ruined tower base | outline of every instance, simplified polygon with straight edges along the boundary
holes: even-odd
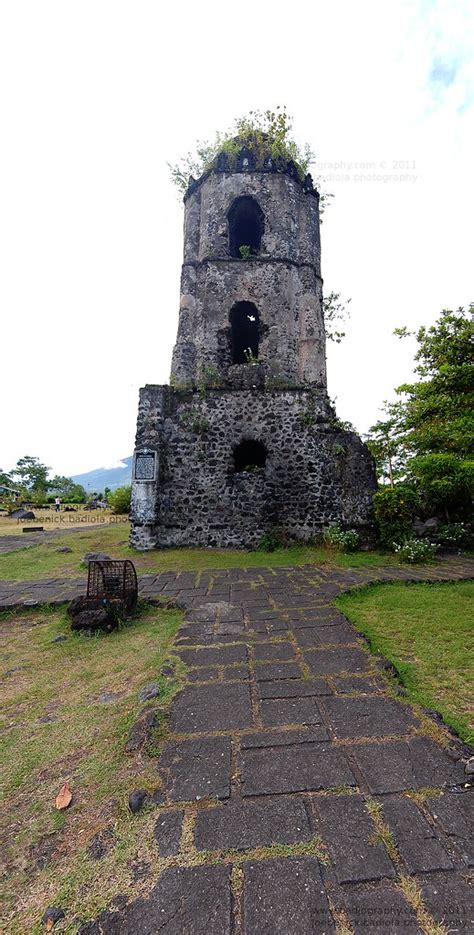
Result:
[[[325,393],[307,387],[264,389],[254,387],[230,390],[209,388],[192,391],[179,391],[167,386],[148,386],[141,390],[133,474],[131,545],[140,550],[172,546],[257,547],[265,533],[277,529],[293,540],[309,541],[334,523],[357,530],[367,539],[372,521],[371,502],[376,485],[371,454],[357,435],[340,427]]]

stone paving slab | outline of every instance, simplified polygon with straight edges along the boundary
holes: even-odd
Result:
[[[409,789],[430,788],[440,788],[465,782],[466,778],[462,762],[454,759],[449,753],[429,738],[418,736],[407,740],[365,745],[355,745],[351,748],[356,762],[364,778],[368,791],[375,794],[394,793]]]
[[[155,935],[159,932],[168,935],[231,935],[231,907],[230,868],[226,865],[171,869],[165,870],[150,895],[131,902],[120,912],[102,912],[95,922],[80,927],[80,935]]]
[[[449,841],[455,846],[468,867],[474,867],[474,795],[473,790],[462,794],[452,792],[427,798],[426,804],[435,822],[448,837]]]
[[[184,811],[163,812],[155,825],[154,834],[157,843],[160,856],[165,857],[176,855],[179,851]]]
[[[317,817],[316,828],[328,847],[338,883],[357,883],[395,877],[395,870],[384,846],[377,836],[376,828],[365,807],[363,799],[355,794],[344,796],[326,796],[314,801],[314,807]]]
[[[292,844],[299,841],[310,840],[312,833],[304,803],[295,797],[266,803],[229,803],[218,808],[201,810],[196,820],[195,839],[197,850],[237,849],[241,850],[278,843]]]
[[[308,857],[249,862],[244,865],[244,884],[243,907],[244,931],[249,935],[308,935],[330,935],[336,931],[330,911],[327,896],[322,880],[318,860]]]
[[[342,786],[355,786],[356,782],[343,751],[328,744],[314,743],[315,744],[288,746],[268,749],[244,750],[241,755],[242,796],[254,796],[309,791],[314,791]]]
[[[227,730],[252,726],[252,716],[250,696],[248,687],[242,684],[217,684],[213,685],[185,688],[173,703],[170,719],[171,730],[175,733],[186,733]]]
[[[205,798],[228,798],[230,793],[231,743],[228,737],[214,737],[178,742],[172,741],[164,745],[160,758],[160,768],[167,770],[169,777],[169,798],[173,801],[188,801]]]
[[[329,724],[338,738],[352,738],[377,736],[381,737],[406,733],[409,729],[419,726],[419,720],[413,714],[411,708],[389,697],[371,697],[360,698],[330,697],[321,702],[328,719]]]
[[[430,871],[454,869],[454,866],[441,841],[437,838],[434,830],[412,800],[404,796],[393,798],[385,799],[383,803],[383,814],[405,866],[410,874],[425,873]]]
[[[335,897],[335,901],[345,912],[349,920],[354,935],[377,935],[381,933],[389,935],[423,935],[423,929],[419,926],[415,913],[406,901],[401,892],[394,884],[384,882],[375,886],[359,886],[344,890]]]

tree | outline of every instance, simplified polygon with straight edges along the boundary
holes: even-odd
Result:
[[[9,474],[0,469],[0,486],[13,487],[14,483],[11,474]]]
[[[14,477],[19,479],[20,484],[26,488],[31,493],[45,493],[48,488],[47,476],[50,468],[40,462],[36,456],[29,456],[27,455],[19,459],[12,473]]]
[[[131,500],[131,485],[127,486],[119,487],[114,491],[109,494],[108,500],[114,514],[122,514],[129,513]]]
[[[420,381],[398,387],[397,392],[403,400],[407,446],[416,454],[449,452],[463,458],[469,457],[473,447],[474,429],[474,382],[472,361],[474,332],[473,319],[474,305],[466,312],[462,307],[456,311],[444,310],[436,323],[429,327],[422,327],[414,334],[419,345],[415,358],[418,362],[415,372],[421,377]],[[412,334],[404,327],[395,332],[401,339]]]
[[[404,427],[403,408],[399,402],[394,403],[384,402],[385,418],[377,422],[370,428],[367,438],[367,444],[375,460],[378,479],[383,483],[387,479],[393,489],[394,482],[403,476],[406,457],[406,447],[404,433]]]
[[[436,512],[448,520],[464,518],[468,512],[474,477],[473,454],[474,422],[474,373],[472,363],[472,348],[474,333],[471,305],[469,312],[460,307],[455,311],[445,309],[433,326],[419,328],[413,335],[405,328],[395,329],[399,337],[415,336],[418,344],[415,373],[422,379],[399,386],[396,391],[400,398],[397,402],[385,404],[385,419],[378,422],[369,431],[368,443],[376,459],[381,477],[388,477],[392,488],[396,480],[403,479],[418,495],[417,513],[428,515]]]
[[[328,296],[323,298],[323,309],[325,330],[327,338],[336,343],[340,343],[345,336],[345,332],[336,329],[343,323],[349,319],[350,315],[347,307],[352,299],[343,300],[340,293],[331,292]]]
[[[87,499],[87,495],[83,486],[74,482],[71,478],[55,475],[48,483],[49,490],[53,493],[60,496],[64,500],[79,503],[84,503]]]

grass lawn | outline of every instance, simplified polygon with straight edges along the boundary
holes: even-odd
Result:
[[[54,577],[78,577],[85,573],[81,564],[84,554],[89,551],[102,551],[114,558],[129,558],[134,562],[139,573],[157,573],[165,571],[187,571],[238,567],[285,566],[296,566],[306,564],[330,564],[346,567],[378,566],[395,562],[394,555],[374,552],[363,552],[347,554],[339,553],[322,548],[302,545],[270,552],[223,549],[166,549],[149,552],[137,552],[128,547],[129,524],[122,522],[109,525],[99,525],[61,534],[40,545],[27,547],[15,552],[0,554],[0,578],[21,580]],[[66,545],[72,549],[72,553],[66,554],[57,553],[57,549]]]
[[[409,699],[440,712],[447,724],[453,727],[466,742],[474,743],[474,680],[473,676],[474,640],[472,617],[474,581],[456,583],[428,584],[388,584],[371,586],[353,594],[341,597],[336,603],[342,611],[369,640],[373,650],[381,652],[397,668]]]
[[[166,611],[147,606],[140,617],[113,634],[93,638],[71,634],[64,611],[31,612],[24,615],[4,614],[0,619],[3,676],[2,785],[4,797],[0,821],[6,867],[5,914],[4,931],[17,935],[45,930],[37,921],[49,905],[68,906],[69,925],[74,914],[92,917],[112,896],[128,887],[131,867],[141,860],[145,839],[151,852],[145,856],[148,863],[156,858],[157,847],[153,848],[153,810],[140,814],[139,822],[128,810],[128,794],[137,786],[152,791],[160,787],[154,758],[124,755],[124,743],[130,724],[140,707],[136,692],[152,679],[161,685],[160,705],[165,706],[180,683],[180,662],[175,670],[177,676],[166,680],[158,674],[169,653],[181,616],[177,611]],[[92,837],[107,828],[115,845],[110,854],[98,861],[87,854]],[[74,798],[69,808],[61,813],[55,809],[55,798],[63,782],[69,780]],[[67,635],[65,642],[52,643],[54,636]],[[59,931],[76,931],[61,925]]]

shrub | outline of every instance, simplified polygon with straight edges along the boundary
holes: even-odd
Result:
[[[119,487],[114,491],[110,492],[108,498],[108,502],[114,514],[122,514],[130,512],[131,498],[131,486],[122,486],[124,487]]]
[[[357,550],[360,541],[359,536],[355,530],[344,530],[337,524],[328,528],[324,533],[323,539],[326,546],[331,549],[341,552],[351,552]]]
[[[263,536],[258,545],[257,550],[267,552],[274,552],[275,550],[287,547],[289,543],[287,534],[282,530],[276,527],[267,531]]]
[[[388,487],[383,488],[374,495],[374,511],[379,530],[379,540],[381,545],[387,548],[393,548],[394,543],[401,543],[409,536],[415,516],[422,510],[418,494],[413,488],[406,484],[400,484],[392,488]]]
[[[433,559],[437,551],[437,544],[416,538],[408,538],[399,544],[394,544],[394,550],[401,563],[420,563],[427,562]]]
[[[449,524],[442,524],[432,531],[431,537],[436,541],[439,546],[449,548],[471,548],[473,539],[471,524],[463,523],[451,523]]]

